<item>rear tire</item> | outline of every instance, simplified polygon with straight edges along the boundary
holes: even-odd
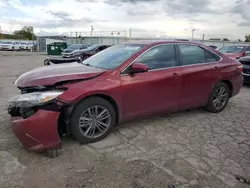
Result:
[[[80,102],[75,108],[72,114],[70,123],[71,127],[71,132],[74,137],[78,142],[86,144],[96,142],[101,140],[107,136],[112,130],[116,123],[116,119],[117,117],[116,112],[112,104],[106,100],[102,98],[98,97],[90,97]]]
[[[221,82],[217,84],[216,85],[213,90],[209,97],[209,99],[208,103],[205,108],[208,111],[214,113],[218,113],[224,110],[224,109],[227,105],[230,97],[230,90],[227,84]]]

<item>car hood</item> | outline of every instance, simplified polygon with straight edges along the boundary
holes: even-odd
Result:
[[[242,57],[242,54],[240,53],[224,53],[224,55],[231,58],[236,58],[234,59]]]
[[[75,62],[76,63],[63,64],[59,65],[55,65],[40,67],[32,70],[21,75],[14,83],[17,87],[22,88],[26,87],[43,86],[49,86],[54,85],[59,82],[76,80],[83,79],[87,79],[98,76],[107,70],[103,69],[82,65],[84,64],[77,63]]]
[[[81,53],[85,53],[86,52],[87,53],[92,51],[93,50],[85,49],[81,49],[83,50],[78,50],[73,52]]]
[[[76,49],[66,49],[61,52],[65,53],[70,53],[74,51]]]
[[[238,59],[240,63],[242,63],[244,68],[246,66],[250,66],[250,56],[244,56],[246,57],[242,57]],[[249,68],[250,68],[250,67],[247,67]]]

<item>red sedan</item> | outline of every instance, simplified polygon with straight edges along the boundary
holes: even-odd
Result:
[[[233,58],[238,59],[242,57],[249,56],[250,54],[250,45],[235,45],[231,46],[225,46],[218,50],[222,53],[228,57],[229,57]]]
[[[12,124],[13,130],[20,141],[28,150],[46,150],[59,147],[61,143],[61,135],[72,134],[80,143],[89,143],[98,141],[107,136],[115,125],[123,121],[138,117],[146,116],[163,112],[170,112],[199,107],[205,107],[209,112],[218,113],[225,108],[229,99],[239,93],[243,83],[242,66],[237,60],[229,58],[207,46],[190,42],[176,41],[136,41],[116,45],[99,53],[80,63],[75,63],[37,68],[22,75],[15,81],[15,85],[21,90],[21,94],[12,98],[8,102],[8,110],[12,118]]]

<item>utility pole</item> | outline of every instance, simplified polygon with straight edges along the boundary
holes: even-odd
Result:
[[[2,37],[2,30],[0,25],[0,40]]]
[[[192,41],[194,39],[194,35],[195,31],[200,30],[198,29],[192,28],[191,32],[192,30]]]
[[[125,33],[125,41],[127,41],[127,32],[126,29],[124,35]]]
[[[202,39],[202,43],[204,43],[205,38],[205,34],[203,34]]]
[[[32,43],[31,52],[35,51],[34,50],[34,29],[32,29]]]
[[[112,30],[111,34],[113,37],[112,36],[113,40],[113,46],[114,44],[114,32]]]
[[[92,25],[91,28],[91,44],[92,46],[92,41],[93,31],[94,29]]]
[[[78,43],[77,40],[77,33],[78,35],[77,30],[75,34],[76,40],[76,45]]]
[[[131,40],[132,33],[132,29],[130,27],[129,34],[129,40]]]

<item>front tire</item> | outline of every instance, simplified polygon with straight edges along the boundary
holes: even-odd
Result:
[[[47,60],[44,60],[44,66],[46,66],[50,65],[49,59],[45,59]]]
[[[112,129],[116,123],[116,112],[112,104],[106,100],[102,98],[98,97],[91,97],[84,100],[77,105],[74,110],[71,117],[71,132],[75,139],[81,143],[87,144],[99,141],[106,137],[112,130]]]
[[[220,82],[214,88],[211,94],[210,94],[208,103],[206,107],[204,108],[208,111],[214,113],[218,113],[224,110],[224,109],[227,105],[230,97],[230,90],[227,84]]]
[[[55,148],[47,150],[45,154],[47,155],[45,156],[48,156],[50,158],[54,158],[58,156],[59,156],[59,155],[61,151],[59,149]]]

